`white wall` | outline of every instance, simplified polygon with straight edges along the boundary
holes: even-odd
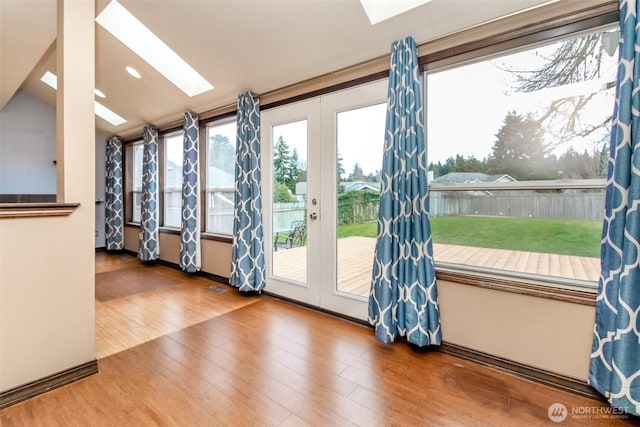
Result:
[[[0,111],[0,194],[56,194],[56,165],[52,164],[56,157],[56,112],[54,107],[23,91],[18,91],[4,110]],[[95,213],[95,248],[105,247],[105,219],[104,210],[105,188],[106,136],[95,133],[96,164],[95,190],[96,194]]]
[[[58,62],[65,71],[59,78],[59,85],[65,89],[57,93],[57,142],[53,144],[58,154],[57,194],[60,201],[80,204],[70,216],[46,217],[0,218],[0,392],[91,362],[95,360],[95,258],[93,249],[95,222],[95,139],[94,92],[95,6],[93,2],[65,1],[58,2]]]
[[[0,194],[56,194],[56,166],[53,162],[56,158],[56,112],[54,107],[23,91],[18,91],[12,99],[0,113]]]

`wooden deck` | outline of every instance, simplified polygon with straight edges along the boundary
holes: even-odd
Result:
[[[434,254],[436,262],[445,262],[526,273],[594,281],[598,280],[600,265],[600,260],[596,258],[517,251],[442,244],[434,244]],[[368,296],[370,287],[372,264],[376,238],[372,238],[352,236],[338,240],[338,290],[358,295]],[[280,250],[274,253],[274,274],[302,282],[306,282],[306,246],[287,250]]]

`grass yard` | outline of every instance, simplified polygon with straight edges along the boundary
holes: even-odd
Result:
[[[483,216],[449,216],[445,217],[436,217],[431,220],[433,239],[435,243],[546,253],[591,257],[598,258],[600,254],[600,242],[602,227],[601,221],[585,221],[539,218],[488,217]],[[356,236],[377,237],[377,222],[343,225],[338,227],[338,237]]]

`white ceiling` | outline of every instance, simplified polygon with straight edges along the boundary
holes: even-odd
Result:
[[[193,67],[216,88],[212,91],[190,98],[174,86],[101,27],[96,24],[96,86],[108,97],[99,101],[128,121],[116,128],[96,116],[96,130],[106,135],[118,134],[125,136],[140,133],[143,125],[149,123],[160,125],[178,120],[186,109],[199,112],[234,103],[239,93],[249,89],[257,93],[263,93],[387,54],[393,41],[411,34],[419,43],[547,2],[549,0],[436,0],[372,27],[359,0],[120,0],[123,5]],[[55,0],[0,0],[0,110],[20,87],[51,104],[55,103],[55,92],[39,80],[46,70],[55,71]],[[130,64],[144,75],[140,81],[130,77],[123,69]],[[110,0],[97,0],[97,15]]]

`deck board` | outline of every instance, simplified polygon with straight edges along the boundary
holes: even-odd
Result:
[[[444,262],[543,275],[594,281],[598,280],[600,264],[598,258],[594,258],[498,249],[492,249],[442,244],[433,244],[435,262]],[[338,290],[358,295],[368,296],[370,288],[373,257],[376,239],[366,237],[353,236],[339,239],[337,248],[338,258],[337,272],[338,276]],[[302,282],[306,282],[306,246],[287,250],[279,250],[273,253],[274,271],[278,276]]]

